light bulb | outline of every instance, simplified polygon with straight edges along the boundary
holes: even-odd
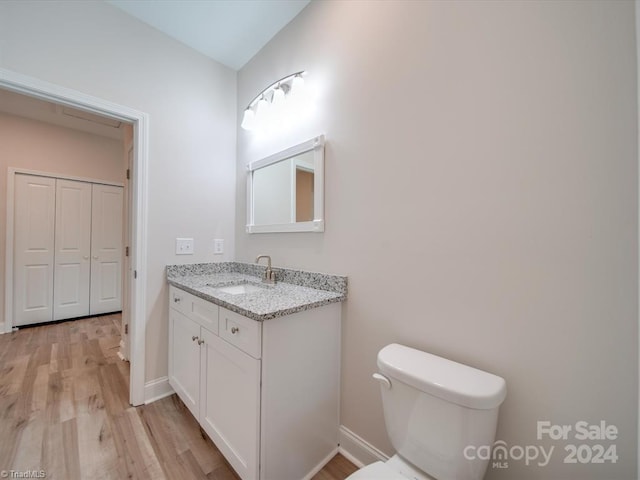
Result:
[[[271,103],[271,107],[270,118],[272,125],[272,127],[276,130],[280,129],[285,113],[285,92],[279,85],[273,92]]]
[[[270,122],[270,104],[264,96],[257,102],[256,113],[256,128],[260,130],[265,130],[268,126]]]
[[[291,89],[288,100],[288,115],[292,122],[299,122],[305,115],[307,111],[308,98],[308,94],[304,79],[301,75],[295,75],[291,82]]]
[[[303,77],[299,74],[295,76],[294,77],[291,84],[292,89],[292,93],[296,94],[303,89],[305,83]]]
[[[267,114],[269,110],[269,103],[264,96],[258,101],[256,109],[256,115],[259,119]]]
[[[254,111],[250,108],[247,108],[244,112],[243,119],[241,125],[242,128],[248,131],[252,131],[255,126],[255,115]]]
[[[272,107],[277,108],[281,107],[284,101],[285,97],[285,93],[283,89],[279,86],[273,91],[272,101],[271,99]]]

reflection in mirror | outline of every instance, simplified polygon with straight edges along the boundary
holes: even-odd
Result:
[[[321,135],[309,141],[253,163],[249,166],[248,189],[248,216],[247,229],[249,233],[306,231],[324,231],[324,222],[322,216],[323,195],[324,139]]]

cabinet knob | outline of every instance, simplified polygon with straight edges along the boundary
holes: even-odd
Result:
[[[198,340],[198,336],[192,336],[192,341],[196,341]]]
[[[95,254],[92,258],[96,260],[100,257],[97,256]]]
[[[198,345],[201,345],[205,343],[206,342],[202,339],[197,341]]]
[[[182,300],[181,299],[180,297],[174,297],[174,303],[178,303]]]
[[[83,256],[84,261],[85,260],[88,260],[89,258],[89,256]]]
[[[237,334],[235,333],[239,332],[239,328],[235,326],[231,328],[231,333],[233,334]]]

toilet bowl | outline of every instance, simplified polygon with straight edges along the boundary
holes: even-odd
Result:
[[[380,350],[377,360],[379,372],[373,375],[380,382],[386,430],[397,453],[385,462],[376,462],[361,469],[349,476],[347,480],[482,480],[486,471],[488,460],[465,458],[464,451],[466,447],[492,446],[495,436],[499,407],[506,396],[506,382],[501,377],[409,347],[392,343]]]

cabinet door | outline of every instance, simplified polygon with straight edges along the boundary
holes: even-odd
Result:
[[[200,423],[230,464],[243,480],[257,480],[259,475],[259,461],[260,379],[261,361],[255,359],[203,328],[203,338],[205,342],[202,354],[201,414]]]
[[[197,420],[199,416],[200,372],[201,349],[197,342],[200,338],[200,326],[195,322],[171,307],[169,311],[169,383]]]
[[[92,195],[91,263],[90,310],[90,315],[119,311],[122,307],[122,241],[123,187],[94,184]]]
[[[55,178],[17,174],[15,178],[14,259],[14,326],[51,321],[53,317],[54,242],[55,208]]]
[[[89,315],[90,256],[91,242],[91,183],[58,179],[56,183],[55,258],[54,289],[53,319],[56,320]]]

